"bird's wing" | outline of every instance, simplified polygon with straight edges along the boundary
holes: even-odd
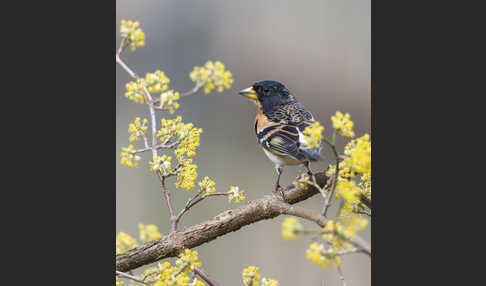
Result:
[[[298,160],[304,160],[309,159],[313,161],[315,156],[321,157],[312,153],[319,153],[319,149],[313,150],[309,150],[306,143],[303,139],[302,131],[308,126],[315,122],[311,113],[301,104],[297,102],[281,106],[265,114],[266,119],[269,123],[266,128],[262,128],[259,132],[256,130],[259,142],[269,151],[278,155],[285,155],[290,156]]]

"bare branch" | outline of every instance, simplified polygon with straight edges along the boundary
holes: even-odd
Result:
[[[129,274],[128,274],[120,271],[116,271],[116,274],[123,277],[130,279],[139,283],[141,283],[147,285],[152,285],[139,278],[135,276],[133,276]]]
[[[200,88],[204,86],[204,84],[196,84],[196,86],[194,86],[194,88],[187,92],[181,94],[180,97],[181,98],[188,96],[194,95],[198,92]]]
[[[322,216],[326,216],[328,209],[329,209],[332,197],[333,197],[336,186],[339,170],[339,156],[336,149],[334,144],[325,139],[323,139],[324,142],[330,146],[334,154],[336,160],[336,164],[335,171],[332,181],[331,187],[325,200],[322,212]],[[333,138],[335,135],[334,133]]]
[[[187,212],[190,208],[198,203],[208,197],[215,196],[227,196],[230,194],[226,193],[218,192],[214,193],[206,194],[200,197],[199,198],[200,194],[199,192],[187,201],[185,206],[176,217],[176,225],[177,225],[182,216]]]
[[[194,271],[195,273],[211,286],[220,286],[220,284],[212,278],[205,272],[200,268],[195,268]]]
[[[288,214],[297,216],[314,221],[323,228],[327,222],[326,218],[321,216],[318,212],[291,205],[313,196],[319,192],[316,188],[310,187],[306,189],[300,188],[297,179],[293,185],[286,188],[285,192],[286,202],[283,202],[279,195],[270,194],[256,200],[250,201],[238,208],[225,211],[215,217],[196,225],[190,226],[178,231],[173,232],[160,239],[148,242],[137,248],[116,256],[116,268],[120,271],[126,271],[146,265],[168,257],[175,257],[186,248],[190,249],[211,241],[230,232],[236,231],[245,226],[259,221],[273,218],[283,214]],[[371,248],[368,243],[357,235],[349,241],[367,254],[371,255]],[[323,172],[315,174],[318,184],[323,187],[326,182],[327,178]]]
[[[176,219],[172,205],[170,196],[170,192],[167,189],[165,184],[165,180],[166,178],[162,175],[160,171],[158,171],[156,172],[161,182],[162,186],[162,191],[167,203],[167,205],[169,210],[171,227],[171,232],[177,231],[176,230],[177,226]]]

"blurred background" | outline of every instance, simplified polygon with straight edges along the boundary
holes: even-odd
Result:
[[[283,82],[326,128],[325,136],[329,137],[332,131],[330,118],[337,110],[351,114],[357,136],[370,132],[371,118],[370,80],[371,76],[371,13],[369,0],[268,1],[234,1],[116,0],[117,37],[115,50],[120,45],[119,26],[122,19],[139,21],[146,36],[146,45],[133,52],[127,49],[121,57],[139,76],[160,69],[171,79],[170,88],[184,93],[194,86],[188,75],[196,65],[201,67],[208,60],[219,60],[232,72],[234,80],[232,88],[221,94],[213,92],[206,96],[202,90],[198,95],[181,99],[181,106],[174,115],[157,111],[158,127],[162,117],[171,118],[181,114],[184,122],[191,122],[204,130],[196,161],[198,165],[198,181],[207,175],[215,181],[217,191],[227,191],[232,184],[246,190],[248,200],[256,199],[272,191],[276,178],[274,165],[267,159],[253,135],[253,126],[256,109],[253,103],[238,95],[238,91],[260,80],[272,79]],[[241,276],[242,269],[250,265],[259,266],[261,277],[272,277],[282,285],[341,285],[338,274],[332,266],[324,270],[306,258],[306,250],[312,239],[304,236],[295,241],[285,241],[281,235],[281,224],[286,216],[280,216],[274,219],[258,222],[195,248],[199,252],[203,268],[223,285],[242,285]],[[119,164],[121,147],[128,145],[128,124],[137,117],[149,118],[147,106],[133,103],[124,97],[124,85],[131,80],[124,70],[116,65],[116,229],[138,238],[138,223],[155,224],[164,235],[169,232],[168,211],[162,196],[159,179],[149,170],[150,153],[143,154],[140,168],[130,169]],[[342,267],[347,284],[352,286],[371,285],[371,262],[368,256],[355,254],[342,257]],[[185,215],[180,222],[180,228],[206,220],[229,208],[233,208],[223,196],[205,200]],[[180,210],[190,194],[186,190],[176,189],[172,180],[168,183],[176,209]],[[297,166],[285,167],[281,180],[283,186],[288,185],[305,168]],[[325,170],[329,163],[334,163],[331,151],[324,146],[323,154],[326,160],[311,166],[314,171]],[[320,210],[324,200],[317,195],[299,205]],[[361,235],[367,240],[371,240],[370,225]],[[338,150],[343,150],[346,141],[338,137]],[[302,221],[306,228],[316,229],[315,225]]]

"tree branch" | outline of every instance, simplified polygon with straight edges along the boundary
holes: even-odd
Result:
[[[211,286],[220,286],[220,284],[212,278],[205,272],[200,268],[195,268],[194,271],[197,275]]]
[[[314,187],[302,188],[296,179],[294,184],[286,188],[285,192],[286,202],[281,201],[280,196],[272,194],[266,195],[262,198],[248,202],[244,205],[238,208],[225,211],[213,218],[199,224],[187,227],[169,234],[160,239],[145,243],[140,247],[131,250],[127,252],[116,256],[116,269],[120,271],[126,271],[146,265],[168,257],[175,257],[186,248],[190,249],[211,241],[230,232],[236,231],[245,226],[259,221],[276,217],[282,214],[294,215],[300,217],[316,222],[319,226],[324,227],[328,220],[318,212],[291,205],[307,199],[320,192]],[[350,242],[361,249],[367,254],[371,254],[371,248],[368,243],[356,235]],[[323,172],[315,174],[317,183],[321,186],[325,185],[327,178]]]

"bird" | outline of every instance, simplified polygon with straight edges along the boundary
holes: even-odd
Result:
[[[256,82],[251,86],[238,93],[254,102],[257,108],[257,114],[254,123],[254,133],[265,154],[275,165],[275,169],[277,173],[277,180],[275,186],[275,192],[279,191],[285,201],[285,196],[280,185],[280,179],[284,166],[299,165],[301,164],[305,166],[309,175],[313,176],[310,166],[310,162],[320,161],[324,158],[320,155],[322,144],[317,148],[310,148],[304,139],[303,131],[308,126],[312,125],[315,121],[313,116],[304,105],[300,103],[285,85],[277,81],[271,80],[265,80]]]

